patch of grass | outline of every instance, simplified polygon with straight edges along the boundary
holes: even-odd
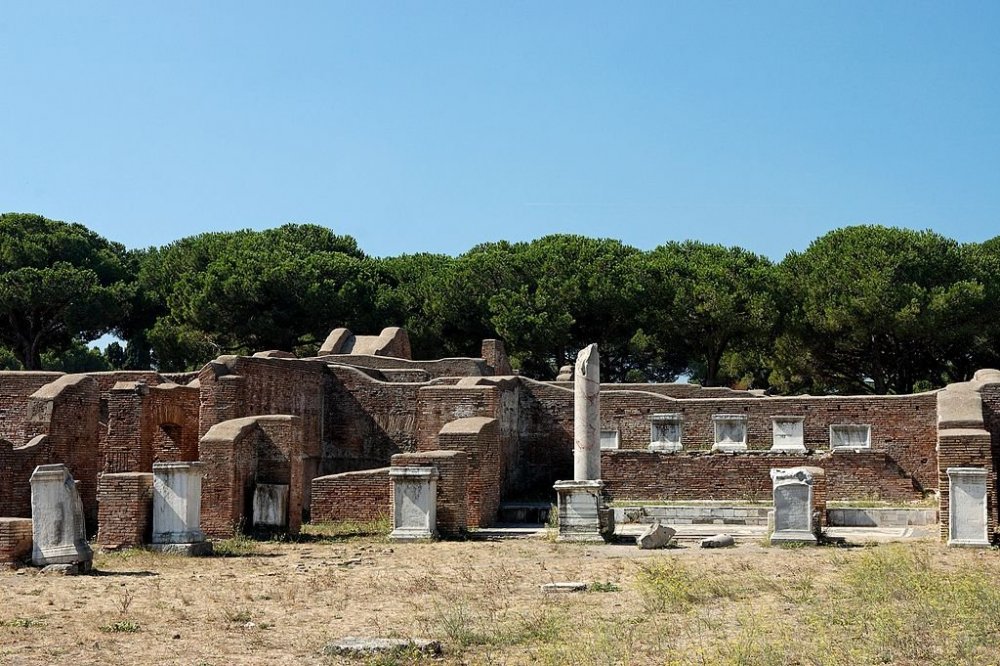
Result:
[[[235,609],[227,608],[223,610],[223,615],[227,622],[235,624],[246,624],[252,620],[252,614],[247,608],[241,608]]]
[[[302,535],[308,538],[317,539],[324,541],[336,542],[360,540],[386,540],[392,529],[392,519],[387,515],[371,521],[347,520],[332,522],[307,524],[302,526]]]
[[[617,592],[621,590],[620,586],[610,581],[604,582],[597,581],[589,584],[587,590],[590,592],[604,593],[609,592]]]
[[[694,577],[680,561],[674,558],[666,558],[640,564],[636,581],[646,612],[660,612],[683,609],[696,602],[699,598]]]
[[[1000,630],[1000,594],[989,572],[973,566],[947,567],[935,561],[929,548],[893,544],[867,549],[844,566],[839,583],[832,587],[822,606],[811,609],[812,626],[822,627],[831,647],[830,662],[964,664],[995,663],[997,634]]]
[[[220,557],[244,557],[256,554],[258,551],[259,544],[243,532],[237,531],[233,537],[226,539],[213,542],[213,555]]]
[[[115,622],[100,626],[101,632],[112,633],[136,633],[142,630],[138,622],[126,619],[122,619]]]

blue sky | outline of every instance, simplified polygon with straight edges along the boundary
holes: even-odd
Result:
[[[31,212],[79,223],[132,247],[155,245],[200,232],[311,221],[354,236],[366,252],[380,256],[422,251],[458,254],[483,241],[530,239],[558,231],[619,239],[642,248],[688,238],[744,247],[777,259],[834,228],[863,222],[930,229],[964,242],[1000,235],[1000,2],[688,2],[565,3],[557,2],[141,2],[6,2],[0,15],[0,210]]]

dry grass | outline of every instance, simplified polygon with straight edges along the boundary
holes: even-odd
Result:
[[[625,546],[590,547],[537,540],[393,545],[385,541],[382,528],[358,525],[314,528],[295,542],[248,542],[225,557],[189,559],[137,550],[97,557],[98,575],[62,578],[39,575],[32,570],[0,574],[0,664],[340,664],[321,652],[328,641],[348,635],[438,638],[446,649],[438,664],[996,664],[1000,637],[1000,594],[993,583],[1000,573],[1000,556],[994,551],[949,550],[932,541],[851,549],[766,549],[755,543],[725,550],[675,549],[653,553]],[[542,594],[538,586],[555,580],[596,583],[587,593]],[[354,664],[419,664],[431,659],[405,650]]]

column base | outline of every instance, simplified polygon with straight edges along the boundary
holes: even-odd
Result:
[[[586,481],[558,481],[554,486],[558,499],[559,528],[557,542],[567,542],[603,543],[613,531],[613,514],[602,506],[601,500],[602,480],[588,480]]]

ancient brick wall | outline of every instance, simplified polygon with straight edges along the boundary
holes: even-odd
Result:
[[[261,433],[253,416],[221,422],[212,427],[201,439],[199,444],[200,460],[205,465],[202,486],[201,521],[203,532],[210,537],[223,538],[231,537],[237,530],[247,528],[252,514],[252,490],[256,464],[257,439]]]
[[[372,521],[391,515],[389,467],[382,467],[370,470],[347,472],[313,478],[310,512],[312,522],[328,522],[344,520]]]
[[[0,515],[27,518],[31,518],[30,477],[36,466],[54,462],[50,440],[47,435],[42,435],[26,445],[17,448],[12,442],[0,439]]]
[[[31,518],[12,518],[0,517],[0,569],[16,567],[20,563],[30,558],[32,549],[33,538]]]
[[[100,431],[100,396],[98,384],[94,379],[84,375],[65,375],[36,392],[29,400],[29,418],[41,423],[47,422],[48,437],[53,463],[64,462],[76,481],[83,505],[89,533],[96,530],[97,508],[97,478],[101,465],[99,449]]]
[[[496,519],[503,490],[504,471],[499,424],[498,419],[483,417],[469,417],[450,422],[443,427],[438,436],[438,449],[442,451],[464,452],[468,469],[465,489],[468,504],[465,514],[469,525],[481,527],[492,525]]]
[[[804,466],[822,467],[825,471],[828,498],[832,500],[875,498],[891,501],[908,501],[921,499],[922,493],[908,476],[884,453],[857,453],[846,451],[815,453],[809,455],[765,452],[731,453],[689,452],[663,453],[634,451],[602,451],[602,476],[608,496],[616,500],[729,500],[764,501],[769,499],[772,491],[770,469]]]
[[[418,392],[423,385],[413,383],[397,384],[378,381],[355,369],[342,366],[331,366],[332,380],[328,386],[326,400],[326,435],[322,472],[336,473],[388,465],[391,455],[416,450]]]
[[[513,485],[515,493],[548,496],[556,480],[573,479],[573,390],[551,383],[544,383],[522,378],[519,399],[519,461]]]
[[[466,358],[454,358],[434,360],[412,360],[379,356],[343,354],[320,356],[316,358],[329,364],[335,364],[380,370],[391,369],[403,369],[423,371],[431,378],[452,377],[485,376],[493,373],[484,359]]]
[[[727,387],[704,387],[698,384],[676,383],[647,384],[623,383],[601,383],[601,391],[620,390],[642,391],[679,399],[738,398],[753,398],[762,397],[748,391],[731,389]],[[573,391],[574,381],[557,381],[550,384]]]
[[[0,371],[0,438],[12,442],[15,446],[25,444],[38,434],[36,426],[28,424],[28,398],[43,386],[61,377],[63,373],[47,372],[24,372]]]
[[[152,386],[136,382],[118,382],[107,393],[108,422],[104,446],[103,470],[110,473],[131,472],[151,472],[153,463],[198,460],[198,426],[200,398],[198,389],[169,383]]]
[[[103,547],[113,549],[118,548],[137,547],[149,542],[151,533],[152,521],[153,473],[105,473],[100,475],[98,485],[99,526],[97,541]]]
[[[202,529],[208,536],[224,538],[232,536],[238,528],[250,528],[252,520],[252,504],[254,488],[257,483],[276,483],[289,485],[287,527],[289,533],[296,534],[301,528],[303,508],[308,502],[303,455],[302,420],[292,415],[269,415],[240,418],[217,424],[199,441],[200,459],[204,464],[205,473],[202,483]]]
[[[77,481],[89,530],[96,528],[96,478],[100,463],[99,446],[99,391],[96,381],[84,375],[64,375],[48,373],[1,373],[0,386],[5,386],[8,402],[4,404],[10,419],[18,423],[7,423],[7,432],[30,438],[28,440],[0,441],[0,514],[19,517],[30,517],[30,476],[37,464],[64,463]],[[12,397],[36,385],[42,379],[51,379],[26,396]]]
[[[478,524],[471,521],[468,511],[471,507],[471,499],[468,494],[467,476],[470,470],[467,455],[461,451],[425,451],[427,452],[399,454],[392,457],[391,467],[435,467],[438,472],[436,502],[437,529],[443,535],[457,535],[466,531],[468,526]]]

